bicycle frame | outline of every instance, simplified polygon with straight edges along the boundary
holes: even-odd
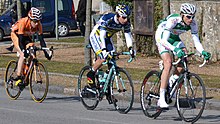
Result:
[[[107,77],[106,79],[99,80],[99,85],[101,82],[105,82],[104,86],[101,90],[100,93],[100,97],[103,97],[103,94],[106,93],[109,83],[111,88],[112,86],[111,81],[115,79],[116,71],[118,67],[116,63],[116,61],[115,57],[119,55],[113,55],[113,58],[108,60],[108,61],[103,63],[103,65],[108,64],[106,65],[111,66],[109,70],[109,74],[108,72]],[[119,83],[118,85],[119,81],[118,83],[118,78],[116,78],[116,86],[118,91],[120,90],[119,87]],[[130,55],[130,53],[128,52],[123,52],[120,54],[125,55]],[[125,87],[122,80],[121,79],[123,90],[125,90]],[[132,58],[131,58],[127,61],[130,62],[132,61]]]
[[[36,73],[36,66],[35,65],[38,61],[36,55],[36,51],[41,50],[51,50],[52,52],[53,48],[54,47],[48,48],[38,48],[33,45],[35,44],[31,44],[31,46],[30,44],[28,48],[29,50],[29,55],[27,59],[26,57],[24,61],[26,62],[26,60],[29,64],[27,73],[23,76],[25,76],[24,81],[24,83],[28,85],[28,82],[26,82],[29,77],[30,72],[33,66],[34,68],[34,73],[35,77],[34,75],[35,79],[37,74]],[[35,80],[37,80],[36,78]],[[41,76],[40,77],[41,79]]]
[[[187,57],[189,57],[193,55],[197,55],[193,53],[191,53],[187,55],[182,58],[178,59],[177,61],[172,63],[172,66],[176,68],[176,67],[180,62],[183,66],[183,72],[180,73],[179,77],[174,83],[170,91],[168,91],[169,93],[169,98],[171,99],[173,96],[176,90],[180,87],[182,87],[182,83],[183,84],[184,84],[185,90],[185,94],[187,95],[188,90],[187,85],[188,81],[187,83],[187,78],[190,72],[189,73],[188,64]],[[199,67],[205,66],[204,65],[206,62],[206,60],[204,60],[203,64],[199,65]],[[161,71],[159,76],[161,77],[162,72],[163,70]],[[191,89],[192,88],[192,84],[190,84]],[[184,81],[183,83],[181,81],[183,80]]]

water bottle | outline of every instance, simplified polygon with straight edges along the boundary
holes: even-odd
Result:
[[[159,61],[159,66],[160,70],[163,70],[163,60]]]
[[[23,74],[26,75],[28,71],[29,67],[28,68],[28,63],[25,62],[23,65]]]
[[[106,80],[108,75],[107,71],[106,73],[105,71],[103,78],[103,80]]]
[[[179,77],[178,75],[174,74],[175,75],[172,74],[169,79],[168,86],[168,91],[171,92],[172,88],[175,84]],[[173,98],[175,98],[176,94],[175,96],[176,92],[175,90],[174,93],[172,97]],[[170,93],[170,95],[171,95],[171,94]]]
[[[98,75],[99,81],[101,81],[103,77],[104,73],[102,69],[98,70]]]
[[[102,69],[99,69],[98,73],[99,85],[100,89],[102,89],[104,83],[103,80],[104,73]]]
[[[178,75],[174,74],[175,75],[171,75],[171,77],[169,79],[169,88],[171,89],[173,85],[179,77]]]

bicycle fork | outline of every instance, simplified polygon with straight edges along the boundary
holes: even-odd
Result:
[[[119,72],[117,76],[116,72],[115,71],[113,77],[115,78],[112,78],[112,81],[115,80],[115,82],[117,90],[119,93],[127,91],[125,86],[124,83],[124,82],[121,76],[120,77],[120,73]],[[122,91],[119,86],[119,82],[120,82],[123,89]]]

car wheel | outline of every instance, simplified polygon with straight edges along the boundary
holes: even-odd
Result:
[[[58,26],[58,35],[62,37],[65,36],[67,36],[69,33],[69,29],[67,25],[63,23],[60,23]]]
[[[0,29],[0,41],[3,40],[3,34],[4,36],[2,29]]]

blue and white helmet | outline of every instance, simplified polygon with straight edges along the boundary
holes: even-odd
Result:
[[[130,15],[130,9],[127,5],[121,4],[116,6],[116,11],[118,14],[119,15],[123,17],[126,17]]]
[[[180,8],[180,11],[184,14],[189,14],[194,15],[196,12],[196,8],[193,4],[187,3],[183,3]]]

